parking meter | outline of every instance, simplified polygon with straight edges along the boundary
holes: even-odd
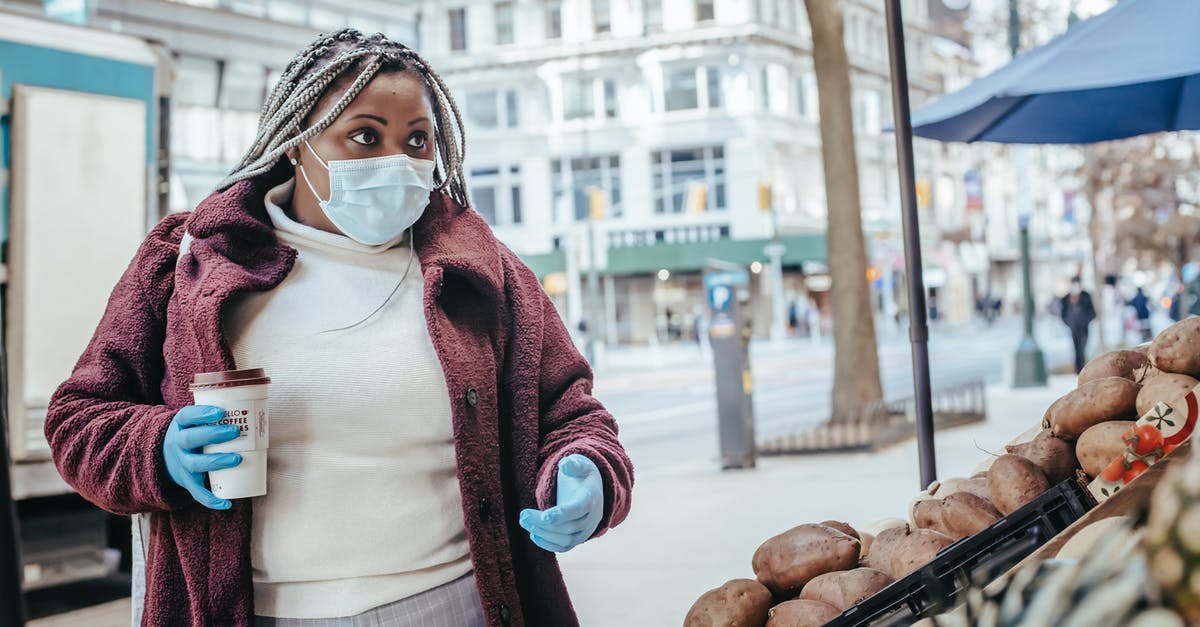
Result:
[[[749,276],[745,269],[735,265],[711,264],[705,270],[704,281],[710,313],[709,335],[714,364],[717,401],[720,457],[723,469],[754,468],[756,461],[752,393],[753,389],[749,358],[749,343],[751,332],[750,306],[743,300],[748,293]]]

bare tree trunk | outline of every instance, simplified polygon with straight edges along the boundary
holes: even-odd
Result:
[[[827,253],[832,283],[831,294],[835,352],[831,421],[855,419],[873,402],[882,399],[876,340],[869,286],[866,276],[867,263],[862,228],[855,141],[853,131],[849,66],[843,36],[843,19],[838,0],[804,0],[812,31],[814,63],[817,80],[827,214]]]

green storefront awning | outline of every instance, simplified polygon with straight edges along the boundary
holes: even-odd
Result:
[[[664,269],[673,272],[700,272],[710,258],[748,266],[755,261],[768,262],[764,249],[771,241],[766,239],[731,240],[727,239],[707,242],[666,244],[658,243],[653,245],[612,248],[608,249],[608,264],[602,274],[623,275],[652,274]],[[825,238],[823,234],[782,236],[781,242],[786,248],[783,260],[784,265],[799,265],[805,262],[826,262]],[[565,251],[558,250],[547,253],[523,255],[519,256],[540,279],[550,273],[566,271]]]

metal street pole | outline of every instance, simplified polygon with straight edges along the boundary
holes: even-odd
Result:
[[[786,336],[786,303],[784,298],[783,275],[783,257],[787,250],[780,237],[779,216],[773,202],[771,208],[772,224],[772,237],[770,242],[765,248],[764,252],[769,257],[771,289],[773,295],[772,302],[772,322],[770,330],[770,338],[773,342],[782,341]]]
[[[925,290],[922,271],[920,233],[916,201],[915,172],[912,144],[912,132],[903,26],[900,0],[886,0],[886,12],[896,141],[907,274],[912,352],[917,433],[921,489],[926,488],[936,480],[936,466],[928,348],[928,332]]]
[[[595,216],[588,215],[587,228],[589,259],[589,266],[587,280],[588,288],[587,325],[587,358],[593,369],[599,368],[597,347],[600,331],[602,316],[599,291],[599,282],[597,270],[597,262],[595,228]]]
[[[19,537],[14,504],[11,493],[10,464],[7,441],[7,421],[0,418],[0,627],[23,627],[25,617],[25,609],[20,570],[21,563],[19,545]],[[2,344],[0,344],[0,373],[7,381],[6,362],[7,356]],[[0,395],[0,401],[6,401],[7,388]],[[0,409],[0,415],[6,418],[4,409]]]
[[[1017,175],[1018,214],[1020,239],[1022,275],[1022,291],[1024,303],[1024,333],[1015,353],[1013,387],[1042,387],[1047,385],[1047,376],[1043,354],[1035,339],[1033,330],[1034,310],[1031,275],[1031,257],[1029,231],[1030,211],[1030,179],[1029,146],[1015,146],[1010,150]],[[1020,22],[1018,0],[1009,0],[1010,49],[1013,57],[1017,56],[1020,46]]]

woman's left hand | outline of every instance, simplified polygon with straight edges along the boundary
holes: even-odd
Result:
[[[543,511],[528,509],[521,511],[519,524],[530,533],[531,539],[537,546],[552,552],[565,552],[586,541],[595,531],[603,516],[604,494],[600,473],[594,462],[580,454],[572,454],[559,461],[558,468],[556,506]]]

